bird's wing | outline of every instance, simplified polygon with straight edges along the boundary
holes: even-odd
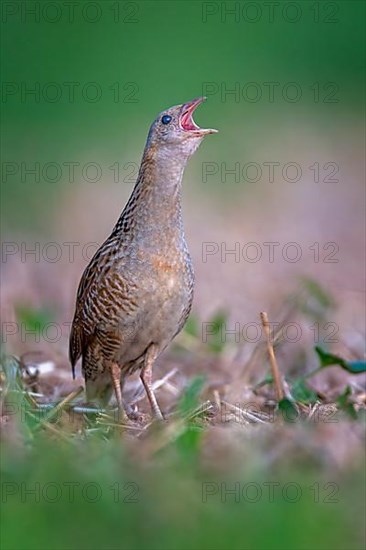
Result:
[[[123,327],[124,323],[120,324],[122,317],[127,326],[135,318],[137,310],[135,298],[138,287],[132,276],[133,266],[128,264],[125,256],[125,262],[120,261],[116,268],[115,257],[116,243],[107,240],[97,252],[83,273],[77,293],[75,314],[71,330],[69,346],[69,356],[74,375],[75,365],[89,343],[95,336],[102,335],[104,340],[109,339],[118,341],[118,327]]]
[[[75,365],[83,353],[85,345],[85,336],[82,319],[83,319],[83,311],[85,307],[85,300],[89,290],[94,284],[100,274],[102,268],[105,267],[107,258],[103,257],[102,248],[106,243],[103,244],[97,251],[84,271],[79,284],[77,292],[75,313],[71,329],[69,343],[69,358],[71,363],[73,376],[75,379]]]

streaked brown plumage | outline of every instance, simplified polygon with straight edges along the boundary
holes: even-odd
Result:
[[[136,184],[129,200],[111,234],[98,250],[85,270],[80,282],[76,302],[76,308],[70,336],[70,359],[73,370],[78,359],[82,356],[82,371],[85,378],[88,401],[97,401],[104,406],[108,401],[114,388],[121,417],[125,417],[125,410],[130,413],[122,398],[122,388],[125,377],[141,368],[141,378],[155,417],[163,418],[151,386],[152,367],[156,358],[182,328],[190,312],[193,296],[194,274],[184,235],[181,211],[181,185],[184,168],[190,156],[195,152],[205,135],[216,131],[199,128],[192,119],[192,113],[203,97],[183,105],[174,106],[160,114],[151,126]]]

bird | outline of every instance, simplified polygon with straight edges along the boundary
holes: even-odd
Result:
[[[171,107],[159,114],[150,127],[135,185],[130,197],[110,235],[95,253],[82,275],[77,292],[75,310],[69,341],[69,357],[74,379],[76,362],[81,358],[87,401],[106,408],[114,391],[118,407],[119,422],[135,417],[132,409],[121,395],[126,377],[138,371],[150,405],[153,417],[164,420],[152,386],[152,369],[157,358],[184,326],[192,307],[194,284],[194,272],[184,233],[181,203],[182,178],[187,162],[197,149],[206,135],[213,134],[218,130],[200,128],[193,119],[193,111],[207,98],[199,97],[189,102]]]

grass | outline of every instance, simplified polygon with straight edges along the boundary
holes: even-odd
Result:
[[[357,376],[366,369],[363,361],[348,361],[326,350],[323,344],[311,352],[320,361],[317,369],[283,377],[280,359],[272,372],[280,377],[284,395],[277,403],[272,378],[269,374],[262,380],[256,375],[241,387],[242,402],[237,402],[230,393],[240,380],[225,390],[202,376],[191,377],[184,386],[179,383],[176,368],[156,382],[159,397],[170,394],[170,401],[166,408],[167,422],[158,425],[145,414],[143,421],[120,426],[112,410],[103,411],[84,407],[80,402],[82,389],[77,387],[55,403],[42,389],[42,377],[29,373],[16,357],[3,356],[1,383],[3,436],[2,457],[2,515],[1,546],[5,549],[147,549],[265,549],[363,549],[364,497],[364,392]],[[212,321],[217,330],[210,345],[204,347],[198,336],[199,321],[192,318],[173,355],[177,363],[194,348],[194,358],[211,354],[212,359],[221,361],[228,345],[219,342],[219,331],[225,321],[222,311]],[[350,377],[337,392],[330,387],[327,395],[316,390],[311,379],[322,371],[326,374],[331,368]],[[256,366],[266,365],[269,348],[280,357],[283,344],[278,333],[254,350]],[[317,317],[323,306],[325,316],[329,303],[315,286],[311,292],[318,297]],[[144,397],[137,392],[135,402],[144,406]],[[296,300],[296,310],[302,311]]]
[[[35,449],[25,451],[22,458],[9,455],[2,459],[6,474],[3,480],[4,502],[3,511],[2,548],[65,548],[188,549],[299,548],[362,548],[362,488],[356,477],[357,469],[337,477],[336,482],[320,478],[319,471],[308,469],[277,472],[255,468],[253,463],[244,464],[229,476],[212,473],[198,465],[196,452],[192,457],[183,452],[177,442],[162,451],[148,467],[130,459],[125,444],[116,439],[106,442],[92,437],[71,447],[40,438]],[[273,500],[269,497],[269,485],[275,483]]]

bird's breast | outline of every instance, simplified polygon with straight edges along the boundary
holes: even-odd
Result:
[[[151,287],[160,295],[160,299],[163,303],[170,300],[174,301],[179,300],[185,301],[185,297],[189,291],[191,284],[187,260],[183,258],[169,258],[164,255],[159,254],[155,254],[150,257],[151,271]]]

